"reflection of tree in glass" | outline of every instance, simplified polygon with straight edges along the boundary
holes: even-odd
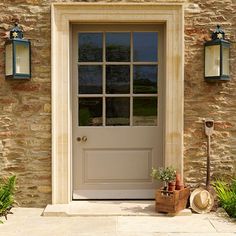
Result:
[[[157,91],[157,70],[156,66],[135,66],[134,69],[134,93],[156,93]]]
[[[105,36],[106,38],[106,59],[107,61],[118,62],[124,61],[126,62],[130,61],[130,33],[128,32],[107,32]]]
[[[129,117],[129,110],[130,102],[129,98],[107,98],[107,117]]]
[[[102,34],[100,33],[83,33],[79,34],[79,61],[84,62],[93,62],[102,61]]]
[[[100,98],[80,98],[79,105],[79,125],[82,126],[97,126],[102,125],[102,119],[98,119],[102,117],[102,99]]]
[[[109,125],[129,125],[130,107],[130,99],[128,98],[107,98],[106,101],[106,124]]]
[[[102,93],[102,67],[100,66],[96,66],[79,66],[79,93],[83,94]]]
[[[93,45],[88,43],[89,44],[84,44],[79,50],[79,61],[84,62],[86,61],[91,62],[102,61],[102,48],[97,48],[97,47]]]
[[[128,46],[122,45],[112,44],[106,47],[106,59],[107,61],[116,62],[126,62],[130,61],[130,47]]]
[[[106,86],[106,92],[109,93],[121,93],[119,94],[129,93],[130,85],[130,67],[125,65],[121,66],[113,65],[115,66],[107,66],[106,69],[106,75],[107,79]]]

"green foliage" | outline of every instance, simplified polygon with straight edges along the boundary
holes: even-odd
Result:
[[[176,172],[174,168],[172,167],[168,167],[164,168],[162,167],[158,169],[152,168],[152,172],[151,175],[154,179],[163,181],[165,184],[174,180],[175,178]]]
[[[15,188],[16,176],[10,176],[9,178],[0,180],[0,216],[5,216],[6,220],[7,218],[7,214],[11,213],[10,211],[12,207],[14,202],[14,198],[13,196]],[[1,221],[0,221],[1,223],[3,222]]]
[[[229,184],[222,180],[217,180],[213,185],[219,200],[220,205],[224,208],[230,217],[236,218],[236,179],[234,179],[233,178],[232,183]]]
[[[79,118],[80,127],[81,126],[88,126],[90,122],[91,116],[89,109],[83,108],[85,109],[80,109]]]

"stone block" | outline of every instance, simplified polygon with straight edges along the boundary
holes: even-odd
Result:
[[[51,186],[38,186],[38,191],[41,193],[51,193]]]

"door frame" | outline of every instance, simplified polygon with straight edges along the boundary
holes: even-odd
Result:
[[[179,0],[172,3],[174,1],[157,3],[52,3],[51,15],[52,39],[51,65],[52,77],[52,204],[66,204],[72,201],[72,107],[71,84],[71,45],[71,23],[138,23],[140,22],[150,24],[161,23],[165,24],[165,57],[166,59],[164,71],[165,76],[164,123],[164,160],[165,166],[171,165],[178,169],[179,173],[183,173],[183,124],[184,82],[184,13],[183,4],[184,0]]]

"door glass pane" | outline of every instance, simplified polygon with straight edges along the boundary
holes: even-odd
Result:
[[[96,65],[83,66],[85,65],[78,67],[79,83],[79,93],[82,94],[101,94],[102,92],[102,66]]]
[[[130,66],[124,65],[111,65],[106,67],[106,93],[113,94],[125,94],[130,93]]]
[[[79,126],[101,126],[102,124],[102,98],[79,98]]]
[[[134,57],[134,61],[137,62],[153,62],[157,61],[157,43],[158,37],[157,32],[134,32],[133,37]]]
[[[138,66],[134,66],[133,85],[133,92],[137,94],[141,94],[140,93],[144,94],[148,94],[157,93],[157,66],[146,66],[136,65]]]
[[[136,126],[156,126],[157,124],[157,97],[147,97],[143,98],[139,97],[134,97],[133,102],[133,125]]]
[[[103,51],[102,46],[102,33],[79,33],[79,61],[82,62],[101,62],[102,60]]]
[[[126,62],[130,61],[130,33],[106,33],[106,61],[113,62]]]
[[[125,97],[126,98],[121,97],[123,98],[112,97],[114,98],[107,97],[109,98],[106,98],[106,125],[109,126],[126,126],[130,124],[130,99]]]

